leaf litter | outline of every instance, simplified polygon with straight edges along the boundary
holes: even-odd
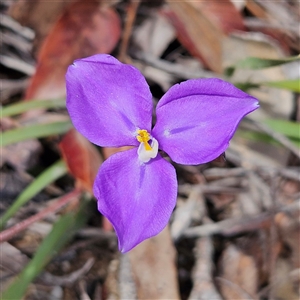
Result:
[[[278,143],[274,145],[258,139],[250,140],[241,134],[236,135],[224,158],[199,166],[184,166],[175,164],[179,185],[177,205],[170,222],[170,226],[157,236],[146,241],[125,255],[119,255],[112,226],[97,212],[95,202],[90,200],[91,210],[87,210],[88,221],[77,230],[73,238],[49,262],[26,289],[23,299],[276,299],[299,299],[299,253],[300,237],[299,224],[300,192],[299,155],[289,135],[263,126],[265,118],[299,122],[299,100],[293,92],[259,86],[262,81],[274,81],[296,79],[289,77],[300,64],[296,61],[286,73],[286,66],[254,71],[239,69],[230,80],[248,82],[254,79],[258,86],[250,91],[261,100],[261,108],[250,122],[242,122],[240,131],[251,130],[267,133]],[[273,59],[295,56],[299,53],[299,34],[292,29],[299,20],[299,3],[292,1],[271,2],[243,1],[237,6],[229,1],[213,1],[207,6],[205,2],[175,1],[157,2],[114,1],[110,4],[99,1],[46,2],[16,1],[3,5],[2,13],[7,21],[12,15],[15,20],[6,22],[5,56],[12,57],[13,64],[6,63],[1,71],[1,78],[5,84],[5,104],[32,99],[52,99],[64,96],[64,75],[67,67],[74,59],[102,52],[111,53],[138,67],[148,79],[154,99],[158,99],[174,83],[184,79],[199,77],[224,77],[223,69],[251,56]],[[61,216],[77,211],[81,200],[68,200],[68,192],[77,191],[90,199],[92,185],[96,170],[103,160],[121,149],[104,148],[96,149],[72,130],[63,136],[53,135],[19,142],[3,148],[4,159],[1,168],[1,190],[10,187],[11,193],[3,193],[1,207],[5,211],[26,185],[61,156],[71,172],[45,188],[39,201],[31,200],[10,220],[0,236],[12,231],[11,239],[1,244],[1,292],[7,290],[15,278],[26,266]],[[21,128],[28,124],[42,124],[66,117],[66,112],[60,107],[47,109],[39,109],[1,119],[1,129]],[[67,196],[63,208],[55,207],[56,196]],[[20,187],[8,179],[8,173],[21,180]],[[29,68],[36,68],[28,86]],[[21,224],[21,231],[14,231],[13,224]],[[37,37],[32,45],[33,31]],[[37,64],[28,54],[35,55]],[[30,218],[36,219],[30,226]],[[29,50],[34,44],[35,52]],[[29,225],[22,227],[25,220]]]

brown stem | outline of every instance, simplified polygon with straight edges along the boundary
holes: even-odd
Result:
[[[4,242],[10,239],[20,232],[24,230],[30,226],[32,224],[42,219],[47,216],[47,215],[56,211],[79,196],[82,190],[76,189],[71,192],[59,198],[51,205],[40,212],[28,218],[5,230],[0,233],[0,243]]]
[[[125,62],[127,50],[131,34],[133,25],[136,18],[136,13],[140,3],[140,0],[131,0],[130,4],[128,8],[126,21],[125,26],[123,33],[122,41],[120,46],[119,57],[118,57],[120,61]]]

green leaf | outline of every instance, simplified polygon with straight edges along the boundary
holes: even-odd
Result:
[[[21,101],[21,102],[6,106],[0,109],[0,115],[3,117],[8,117],[14,115],[20,114],[32,109],[45,108],[45,109],[56,108],[61,108],[65,107],[65,99],[52,99],[48,100],[39,100]]]
[[[245,59],[239,61],[235,64],[232,66],[227,67],[224,72],[224,74],[228,76],[232,76],[236,68],[243,69],[250,69],[254,70],[272,67],[278,66],[284,64],[295,61],[300,61],[300,55],[297,56],[289,57],[288,57],[280,59],[272,59],[264,58],[252,57],[248,57]]]
[[[248,91],[248,90],[253,88],[257,88],[261,85],[255,83],[247,82],[243,83],[239,82],[238,83],[234,83],[235,86],[240,89],[244,91]]]
[[[277,146],[281,146],[281,144],[276,140],[269,136],[268,134],[254,131],[238,130],[236,134],[236,135],[246,139],[265,143],[270,144]],[[293,142],[296,146],[300,148],[300,139],[298,139],[290,138],[291,142]]]
[[[234,74],[235,70],[235,67],[231,66],[224,69],[224,74],[226,77],[230,77]]]
[[[36,278],[54,256],[72,237],[75,232],[85,224],[88,215],[85,211],[86,203],[88,202],[84,201],[79,211],[65,214],[55,223],[52,230],[39,247],[32,259],[23,270],[3,293],[1,299],[10,300],[14,300],[23,299],[23,297],[29,284]]]
[[[296,139],[292,138],[290,139],[299,149],[300,147],[300,139]]]
[[[57,134],[61,134],[66,132],[72,128],[72,124],[70,120],[64,121],[42,124],[36,124],[15,129],[6,131],[0,134],[1,145],[4,146],[14,143],[33,138],[39,138]]]
[[[60,160],[48,168],[37,177],[32,183],[28,185],[25,189],[17,198],[9,208],[0,219],[0,228],[2,229],[7,221],[19,210],[19,208],[25,204],[33,197],[37,194],[49,184],[53,182],[67,173],[67,169],[66,165],[63,160]]]
[[[255,141],[264,142],[269,144],[280,145],[280,143],[279,143],[271,137],[265,133],[257,132],[258,131],[241,130],[241,129],[236,132],[236,136],[238,136],[246,139]]]
[[[295,79],[293,80],[276,81],[270,82],[266,82],[260,83],[263,85],[265,85],[282,89],[285,89],[300,93],[300,79]]]
[[[300,61],[300,56],[298,55],[299,56],[290,57],[279,59],[272,59],[253,57],[249,57],[243,60],[239,61],[235,64],[236,67],[246,69],[260,69],[272,67],[288,63],[294,61]]]
[[[273,119],[269,119],[264,121],[269,127],[275,131],[276,131],[289,137],[296,140],[300,140],[300,124],[296,122],[283,120]]]

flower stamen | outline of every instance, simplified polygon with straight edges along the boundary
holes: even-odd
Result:
[[[146,163],[150,161],[150,159],[154,158],[157,156],[158,150],[158,141],[153,137],[149,134],[147,130],[141,129],[143,130],[137,130],[137,135],[136,137],[140,144],[137,151],[139,159],[142,163]]]
[[[136,137],[139,142],[144,144],[145,150],[147,151],[151,151],[152,149],[152,148],[148,142],[151,138],[150,139],[150,134],[146,131],[148,130],[138,130],[137,133],[138,133],[137,137]]]

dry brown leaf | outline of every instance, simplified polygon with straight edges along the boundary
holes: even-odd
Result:
[[[220,73],[222,72],[222,52],[221,45],[222,33],[206,16],[202,11],[194,7],[191,2],[183,1],[177,1],[167,0],[169,7],[164,12],[168,17],[177,31],[177,36],[179,40],[188,51],[203,62],[205,66],[214,71]]]
[[[206,213],[205,202],[203,195],[199,187],[192,187],[189,195],[187,199],[183,202],[177,201],[176,209],[173,215],[173,219],[171,227],[171,235],[174,241],[179,239],[184,231],[188,228],[193,221],[200,222]]]
[[[247,8],[253,15],[257,17],[252,23],[247,23],[250,29],[263,33],[275,39],[280,44],[281,48],[287,56],[291,53],[290,50],[292,48],[299,51],[299,17],[297,14],[297,9],[293,9],[288,3],[272,1],[267,1],[265,2],[261,1],[247,0]]]
[[[9,145],[1,149],[1,165],[8,163],[16,168],[20,170],[27,170],[34,166],[37,162],[39,158],[39,154],[41,153],[42,149],[40,142],[37,140],[31,139]]]
[[[67,68],[75,59],[88,56],[99,53],[109,53],[113,50],[120,38],[120,20],[118,15],[112,8],[100,6],[98,1],[87,1],[89,2],[78,1],[68,7],[59,19],[44,42],[39,54],[37,69],[35,74],[26,93],[26,99],[36,98],[41,99],[57,98],[65,95],[65,75]]]
[[[108,147],[102,148],[102,151],[104,159],[106,159],[110,157],[112,155],[118,152],[125,151],[130,149],[134,147],[130,146],[124,146],[122,147]]]
[[[299,274],[300,276],[299,272],[293,283],[292,272],[292,267],[288,259],[284,259],[280,258],[276,261],[275,271],[274,269],[275,275],[275,279],[273,287],[275,299],[286,300],[299,299],[299,290],[297,291],[297,287],[299,288]]]
[[[33,29],[36,35],[35,41],[38,45],[42,40],[49,32],[49,31],[57,19],[61,14],[65,8],[67,6],[76,1],[76,0],[63,1],[63,0],[52,1],[36,0],[35,1],[29,0],[20,0],[14,2],[9,9],[9,13],[12,17],[23,25],[29,27]]]
[[[213,252],[214,250],[212,241],[210,237],[204,237],[199,239],[196,243],[195,250],[196,261],[193,272],[193,287],[190,295],[189,300],[197,299],[206,300],[221,300],[222,298],[218,292],[213,282],[212,275],[213,277]]]
[[[135,278],[138,299],[180,299],[177,281],[177,272],[175,262],[175,249],[170,235],[169,228],[165,228],[160,234],[141,243],[129,252],[129,256],[133,273],[133,277]]]
[[[299,219],[300,215],[300,210],[288,214],[283,212],[276,214],[275,218],[275,222],[278,227],[280,236],[282,238],[283,242],[287,244],[291,250],[291,261],[294,269],[300,269],[300,255],[299,257],[300,249],[300,223]]]
[[[88,191],[92,194],[93,192],[93,185],[96,175],[101,164],[102,160],[99,153],[94,146],[79,133],[75,129],[71,129],[63,138],[59,145],[61,152],[70,172],[76,180],[77,187],[81,188]]]
[[[255,262],[254,258],[240,251],[237,247],[233,245],[229,245],[224,251],[222,256],[220,265],[222,270],[220,277],[219,283],[221,292],[223,296],[226,300],[239,299],[257,299],[256,295],[258,287],[258,271]]]
[[[240,30],[245,30],[245,25],[244,27],[243,19],[241,14],[233,4],[230,0],[212,0],[208,1],[193,1],[189,3],[199,10],[201,10],[204,15],[214,24],[225,33],[227,34],[233,31]]]
[[[151,17],[145,20],[140,26],[136,28],[133,37],[135,44],[143,51],[152,55],[156,57],[160,57],[167,48],[170,43],[176,38],[176,34],[173,26],[169,23],[167,18],[159,12],[157,14],[151,15]]]

